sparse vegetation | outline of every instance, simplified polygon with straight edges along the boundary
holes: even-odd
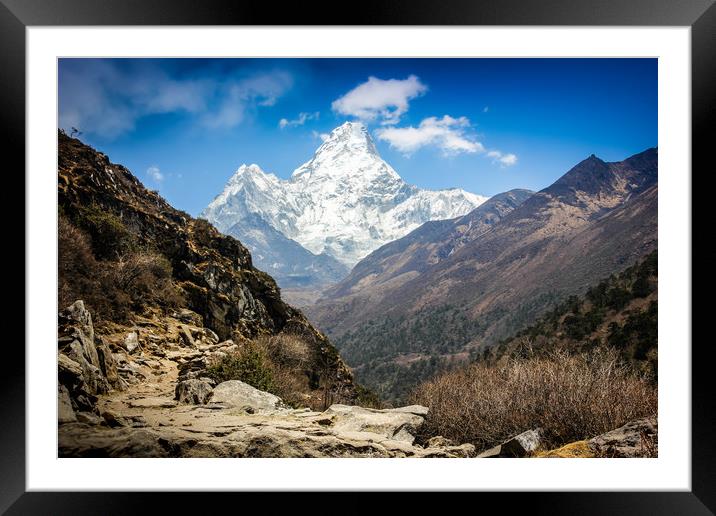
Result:
[[[207,220],[200,218],[194,220],[193,227],[192,227],[194,238],[199,245],[206,246],[211,246],[213,235],[216,231],[214,227]]]
[[[332,381],[335,364],[327,364],[322,369],[321,364],[316,364],[316,357],[305,341],[295,334],[279,334],[274,336],[263,336],[243,344],[239,350],[221,359],[207,369],[206,375],[218,383],[230,380],[240,380],[259,389],[272,393],[280,397],[288,404],[295,407],[306,406],[318,410],[324,410],[330,403],[343,401],[337,389],[337,383]],[[364,391],[364,398],[370,400],[370,392]]]
[[[250,341],[243,344],[240,351],[227,355],[205,370],[205,375],[219,383],[231,380],[240,380],[258,389],[276,394],[277,389],[274,378],[273,364],[269,361],[267,350],[258,341]]]
[[[552,352],[547,355],[511,359],[505,364],[476,363],[464,368],[446,373],[419,386],[410,398],[412,402],[428,406],[430,410],[423,433],[424,438],[441,435],[459,442],[471,442],[479,449],[489,448],[527,429],[541,427],[545,433],[545,442],[548,447],[555,447],[592,437],[618,427],[633,419],[657,413],[657,388],[648,378],[623,362],[616,351],[599,349],[588,353],[571,355],[563,351]]]
[[[105,320],[124,321],[131,311],[141,311],[148,306],[177,307],[184,302],[171,281],[171,266],[166,258],[153,251],[141,250],[138,246],[127,244],[132,241],[130,234],[117,218],[109,215],[96,216],[89,225],[93,228],[95,238],[76,226],[60,212],[58,224],[58,298],[60,306],[66,306],[78,299],[83,299],[97,321]],[[118,242],[112,242],[113,237],[119,238]],[[96,246],[95,239],[102,243]]]
[[[495,363],[507,357],[520,357],[526,353],[545,354],[561,349],[571,353],[581,353],[591,349],[609,347],[615,349],[622,359],[649,376],[655,383],[658,369],[658,312],[657,289],[658,255],[655,250],[641,262],[630,267],[618,275],[613,275],[588,290],[583,298],[571,296],[532,325],[491,349],[473,355],[473,360],[484,360]]]

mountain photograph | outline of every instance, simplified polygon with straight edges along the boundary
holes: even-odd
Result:
[[[63,58],[58,61],[57,208],[57,452],[59,457],[392,458],[658,458],[658,190],[657,59],[601,59],[108,59]]]

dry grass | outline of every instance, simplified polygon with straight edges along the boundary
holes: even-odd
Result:
[[[585,439],[581,441],[573,442],[556,449],[544,451],[537,451],[531,456],[537,458],[594,458],[595,456],[594,451],[590,448],[588,443]]]
[[[529,429],[540,427],[544,430],[545,446],[555,448],[571,442],[587,439],[618,427],[631,420],[657,413],[657,389],[648,380],[621,362],[613,350],[598,350],[588,354],[570,355],[558,351],[545,357],[532,357],[512,360],[503,365],[474,364],[466,368],[447,373],[418,387],[412,396],[412,402],[428,406],[430,410],[423,432],[425,439],[439,434],[456,441],[474,443],[478,449],[485,449],[498,444],[508,438]]]

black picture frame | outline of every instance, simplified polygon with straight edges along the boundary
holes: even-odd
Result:
[[[335,3],[324,5],[320,2],[272,4],[268,2],[220,0],[197,2],[183,0],[0,0],[0,109],[2,141],[6,150],[4,172],[17,182],[12,191],[24,193],[25,146],[25,30],[27,26],[136,25],[460,25],[691,26],[692,62],[692,170],[702,167],[704,173],[713,146],[716,81],[716,7],[713,0],[444,0],[440,2],[425,0],[363,0],[350,17],[341,17]],[[716,428],[708,352],[711,342],[692,339],[692,491],[686,492],[480,493],[478,503],[497,502],[502,511],[525,505],[531,513],[568,514],[713,514],[716,509]],[[0,511],[9,514],[127,514],[151,508],[153,500],[161,503],[164,513],[178,509],[184,513],[207,504],[183,493],[162,494],[25,492],[25,354],[18,341],[6,341],[3,352],[2,393],[0,436]],[[345,494],[337,511],[373,510],[371,497]],[[212,504],[235,503],[239,495],[245,508],[252,502],[245,494],[212,494]],[[8,230],[18,254],[26,236],[16,217]],[[709,217],[707,204],[692,197],[692,220]],[[706,318],[707,305],[694,304],[694,311]],[[299,506],[304,495],[293,494],[292,505]],[[716,259],[711,250],[703,256]],[[421,504],[421,495],[411,498]],[[709,287],[700,281],[700,289]]]

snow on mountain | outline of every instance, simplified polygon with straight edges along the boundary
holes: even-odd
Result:
[[[327,255],[350,267],[381,245],[403,236],[429,220],[446,219],[464,215],[484,202],[487,198],[457,188],[437,191],[424,190],[405,182],[379,155],[365,126],[361,123],[347,122],[333,130],[311,159],[295,170],[289,180],[283,180],[255,165],[242,165],[230,179],[222,191],[201,214],[224,233],[233,228],[232,233],[241,240],[241,231],[252,231],[251,240],[255,241],[258,228],[246,223],[237,225],[241,220],[259,218],[266,224],[289,239],[293,240],[315,255]],[[257,266],[263,266],[258,259]]]

